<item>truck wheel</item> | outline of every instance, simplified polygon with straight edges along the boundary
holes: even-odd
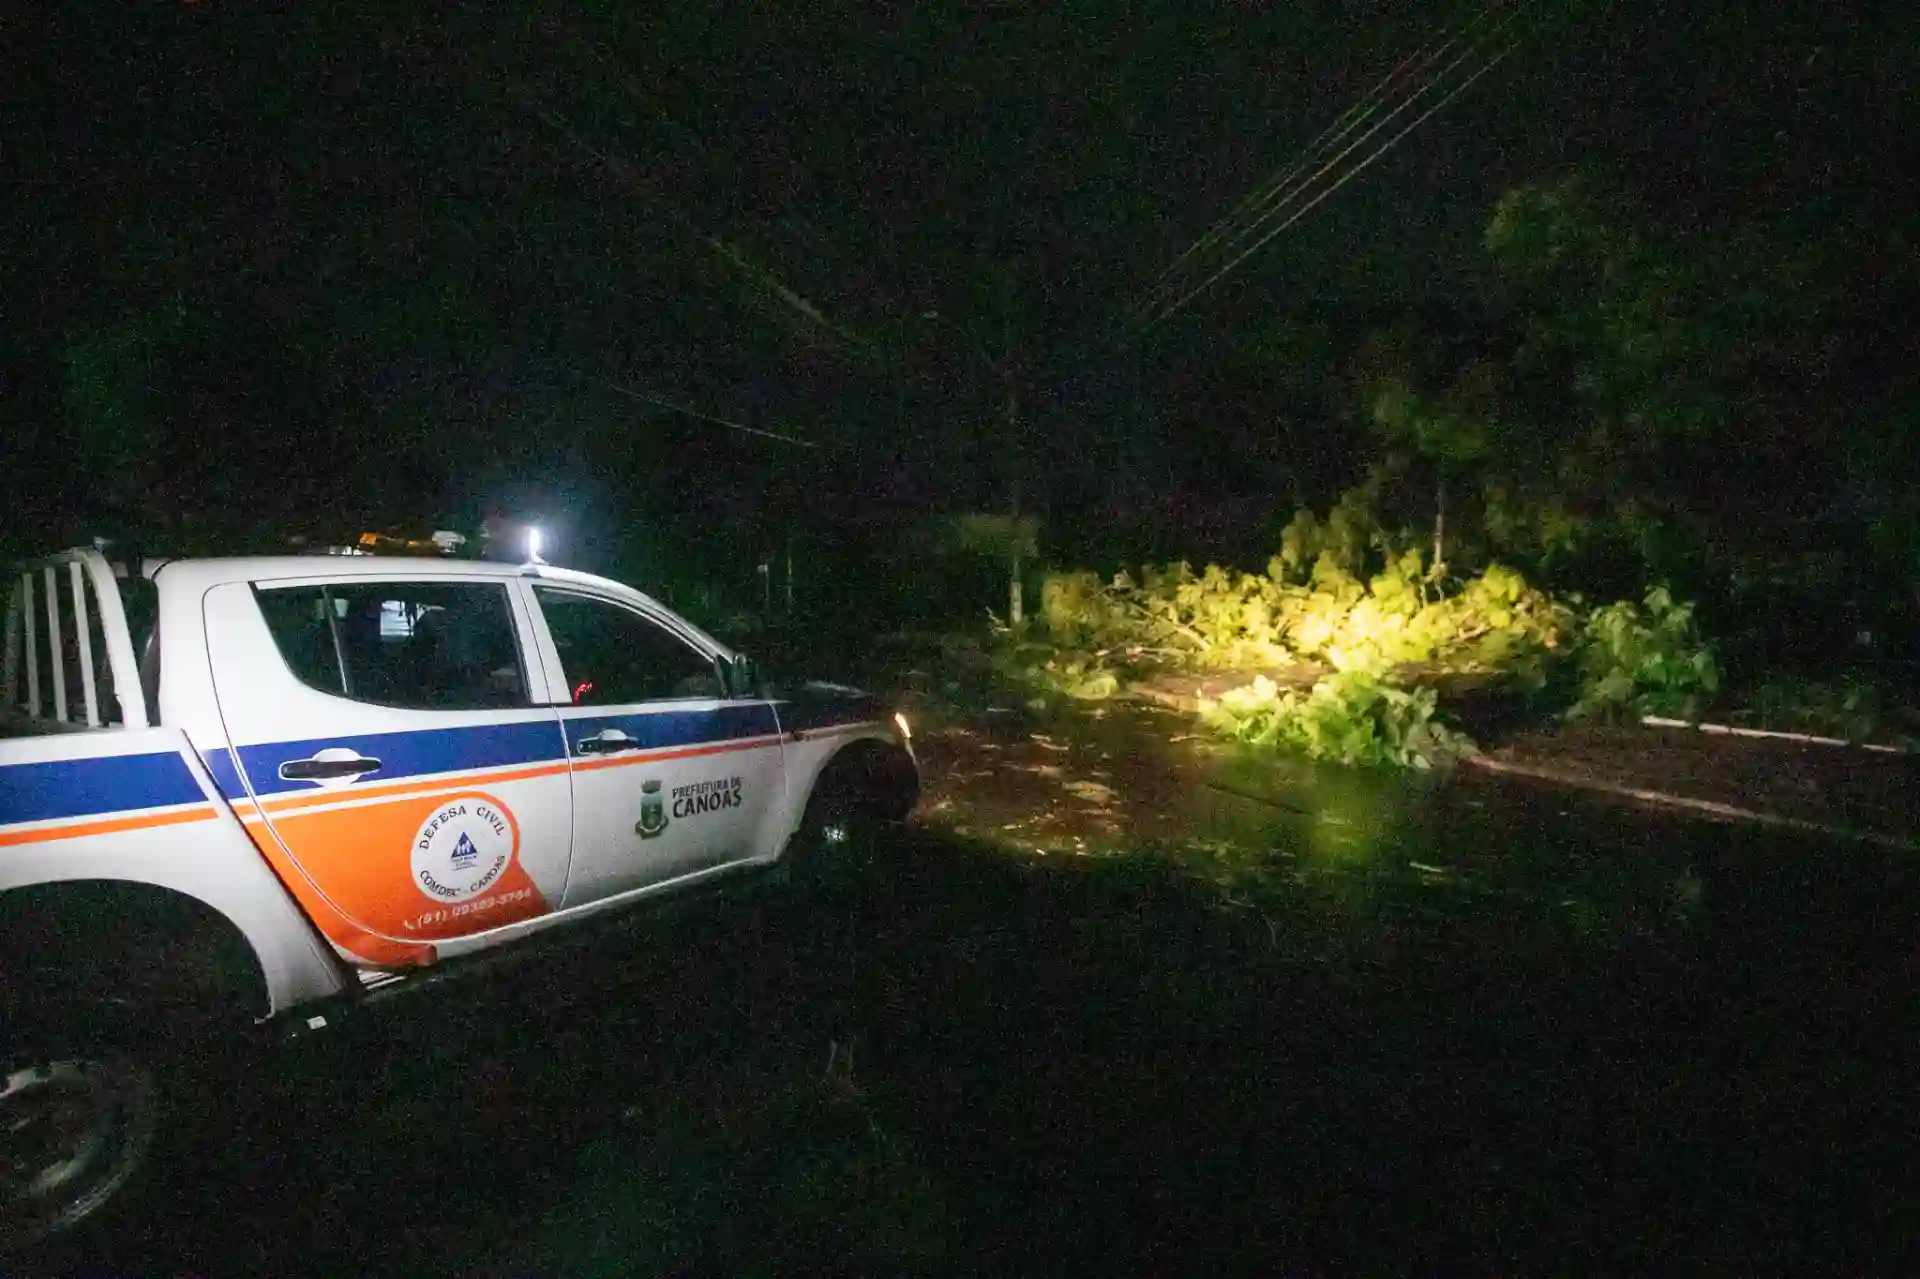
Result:
[[[796,872],[805,880],[839,882],[870,867],[886,830],[904,820],[918,798],[917,774],[905,752],[862,742],[846,749],[829,763],[816,783],[792,845]]]
[[[152,1070],[124,1056],[116,1059],[70,1058],[20,1062],[9,1066],[0,1091],[0,1253],[15,1252],[74,1229],[111,1203],[142,1171],[153,1145],[158,1095]]]
[[[37,1263],[86,1266],[86,1256],[112,1244],[116,1225],[132,1223],[196,1110],[209,1074],[223,1061],[240,1064],[226,1048],[264,1000],[264,987],[244,941],[222,920],[194,904],[153,894],[92,892],[11,904],[0,980],[0,1128],[0,1257],[28,1253]],[[102,916],[125,926],[121,911],[138,909],[144,924],[101,929]]]

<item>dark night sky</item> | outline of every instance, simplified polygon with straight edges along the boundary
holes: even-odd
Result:
[[[1913,23],[1892,7],[1811,6],[1760,30],[1748,5],[1537,2],[1518,22],[1530,38],[1507,62],[1184,316],[1142,343],[1115,324],[1123,306],[1174,254],[1350,103],[1372,79],[1465,9],[1395,3],[1176,5],[461,5],[437,11],[326,6],[80,5],[5,23],[4,362],[10,510],[39,524],[100,516],[100,488],[74,453],[72,352],[161,352],[162,371],[131,379],[172,507],[296,520],[359,506],[372,518],[497,503],[515,486],[579,509],[665,500],[693,525],[741,518],[785,482],[964,504],[981,497],[971,438],[987,407],[988,359],[1016,368],[1038,447],[1125,471],[1142,453],[1121,421],[1147,417],[1230,459],[1275,411],[1225,373],[1239,347],[1284,324],[1321,333],[1329,361],[1386,313],[1453,304],[1470,289],[1488,208],[1513,183],[1586,165],[1624,175],[1673,227],[1704,235],[1732,217],[1910,219],[1913,194],[1892,178],[1912,111]],[[810,457],[637,406],[603,390],[607,379],[840,446]],[[804,325],[698,244],[721,236],[866,341],[862,355]],[[626,182],[542,121],[543,114],[634,167]]]

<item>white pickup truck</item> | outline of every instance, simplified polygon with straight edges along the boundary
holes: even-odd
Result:
[[[905,720],[850,689],[811,684],[779,696],[762,689],[749,662],[643,594],[615,582],[542,564],[341,556],[180,560],[128,570],[85,548],[26,565],[10,581],[0,734],[0,1248],[43,1241],[97,1215],[146,1159],[156,1111],[151,1050],[184,1034],[281,1019],[322,1025],[338,1006],[426,967],[838,840],[852,823],[903,819],[920,784]]]

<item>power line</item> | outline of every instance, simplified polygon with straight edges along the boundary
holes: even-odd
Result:
[[[1309,177],[1298,183],[1274,206],[1265,210],[1245,227],[1234,232],[1229,241],[1242,241],[1257,232],[1261,225],[1283,216],[1289,207],[1324,176],[1333,171],[1351,154],[1363,146],[1409,107],[1436,87],[1484,46],[1475,46],[1457,56],[1413,90],[1380,120],[1335,155]],[[1178,286],[1160,286],[1155,289],[1156,296],[1173,293]],[[1151,297],[1140,308],[1150,313],[1157,307]],[[1360,162],[1363,166],[1373,158]]]
[[[855,331],[831,319],[768,268],[760,265],[734,244],[697,226],[679,207],[648,187],[640,177],[638,168],[621,155],[589,142],[557,115],[541,105],[529,103],[527,110],[588,156],[595,158],[623,183],[636,190],[667,215],[683,235],[708,249],[748,282],[791,313],[800,317],[813,332],[825,332],[845,350],[871,357],[873,345]]]
[[[1250,246],[1180,298],[1172,305],[1149,319],[1147,327],[1154,327],[1168,319],[1280,234],[1362,172],[1426,120],[1443,108],[1506,57],[1518,45],[1517,41],[1510,44],[1407,126],[1341,176],[1322,192],[1253,242]]]
[[[536,103],[525,103],[525,109],[552,129],[579,150],[597,160],[628,186],[640,191],[686,235],[696,240],[704,241],[707,237],[678,207],[647,187],[636,168],[622,156],[594,145],[574,130],[557,114]]]
[[[1492,31],[1415,84],[1402,84],[1404,94],[1388,113],[1303,180],[1294,180],[1313,162],[1374,117],[1394,92],[1379,93],[1381,86],[1392,86],[1410,64],[1426,70],[1501,4],[1496,0],[1445,40],[1403,62],[1281,174],[1281,178],[1244,202],[1202,239],[1212,247],[1231,247],[1257,234],[1262,226],[1284,217],[1288,226],[1307,210],[1288,211],[1320,181],[1418,101],[1448,80],[1461,66],[1491,47],[1531,0],[1520,0]],[[1167,305],[1180,289],[1178,268],[1195,254],[1192,248],[1167,270],[1133,309],[1138,321],[1150,329],[1182,307],[1194,292],[1201,291],[1248,256],[1242,253],[1200,287]],[[1353,172],[1336,180],[1335,190],[1405,135],[1405,130],[1359,162]],[[1467,77],[1468,85],[1492,66],[1490,62]],[[1305,208],[1316,206],[1330,191],[1312,199]],[[1273,237],[1265,234],[1255,241],[1255,249]],[[1493,61],[1504,58],[1514,45],[1510,44]],[[1442,105],[1458,94],[1457,88],[1442,99]],[[1434,114],[1428,110],[1416,124]],[[1249,210],[1258,214],[1247,221]]]
[[[1493,11],[1486,7],[1443,39],[1421,46],[1380,79],[1364,96],[1317,136],[1291,163],[1274,172],[1269,179],[1214,224],[1157,276],[1149,292],[1172,291],[1172,280],[1186,260],[1233,233],[1233,224],[1261,210],[1322,154],[1376,114],[1383,100],[1390,96],[1390,88],[1411,67],[1415,74],[1433,63]],[[1262,219],[1256,216],[1250,226]]]
[[[820,448],[819,443],[739,423],[676,403],[611,382],[602,382],[603,386],[617,394],[686,416],[718,425],[739,432],[809,448]]]
[[[1313,199],[1257,239],[1245,250],[1169,307],[1150,318],[1146,327],[1155,327],[1167,320],[1277,236],[1363,171],[1409,134],[1508,56],[1520,43],[1516,39],[1426,111],[1339,178]],[[1410,99],[1366,135],[1377,131],[1414,100]],[[1315,181],[1348,153],[1344,152],[1315,176]]]

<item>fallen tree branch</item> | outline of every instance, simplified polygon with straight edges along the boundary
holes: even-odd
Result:
[[[1170,628],[1189,637],[1205,651],[1212,651],[1213,645],[1195,629],[1187,624],[1157,615],[1136,602],[1121,596],[1113,596],[1118,602],[1139,614],[1152,624]]]

